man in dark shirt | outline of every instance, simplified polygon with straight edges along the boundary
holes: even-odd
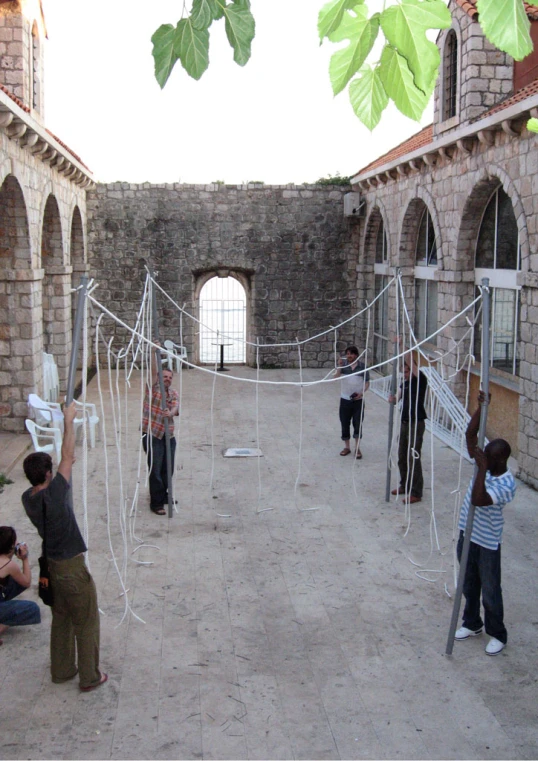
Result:
[[[398,455],[398,464],[400,476],[400,486],[392,491],[393,495],[402,494],[406,495],[405,500],[412,504],[421,501],[423,493],[423,475],[421,461],[421,451],[425,427],[426,414],[424,404],[428,383],[425,375],[418,369],[411,354],[409,360],[404,365],[404,380],[400,387],[397,397],[389,395],[389,403],[395,403],[402,400],[401,411],[401,422]]]
[[[100,630],[96,588],[94,582],[85,565],[84,554],[87,548],[80,532],[69,498],[71,473],[74,460],[75,436],[73,422],[76,412],[74,402],[64,409],[64,433],[60,463],[55,477],[52,472],[52,460],[48,454],[39,452],[28,455],[23,462],[24,473],[33,486],[22,494],[22,500],[25,511],[43,540],[46,528],[46,555],[50,573],[53,596],[51,636],[51,674],[53,683],[61,683],[73,678],[78,672],[81,691],[89,691],[106,682],[108,677],[99,670],[99,646]],[[46,508],[46,527],[44,512]]]

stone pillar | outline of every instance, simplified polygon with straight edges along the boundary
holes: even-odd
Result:
[[[24,421],[27,416],[27,399],[29,393],[41,391],[43,367],[42,356],[42,313],[41,288],[44,270],[5,270],[0,271],[0,430],[19,432],[24,431]]]
[[[538,410],[538,273],[520,273],[519,278],[523,285],[521,293],[521,311],[520,372],[519,423],[518,445],[519,451],[518,462],[522,479],[538,489]]]
[[[45,336],[44,342],[46,351],[52,354],[58,369],[61,396],[66,391],[71,349],[71,336],[72,332],[71,317],[71,286],[72,266],[57,265],[47,267],[43,287],[43,325]]]

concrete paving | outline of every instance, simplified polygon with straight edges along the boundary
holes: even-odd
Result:
[[[259,386],[234,382],[227,373],[214,377],[192,370],[183,373],[176,485],[179,511],[170,519],[150,514],[143,476],[134,519],[128,516],[137,481],[139,385],[135,377],[121,415],[114,423],[110,401],[105,392],[106,435],[88,455],[88,521],[91,569],[98,587],[102,617],[102,666],[110,681],[96,692],[81,694],[75,681],[61,686],[50,683],[48,645],[51,611],[42,607],[42,625],[9,630],[0,649],[1,757],[16,759],[530,759],[538,757],[537,645],[538,599],[535,588],[538,565],[535,525],[536,493],[519,482],[516,501],[507,508],[502,564],[509,646],[496,658],[484,655],[485,636],[455,644],[453,656],[444,655],[452,608],[454,491],[458,485],[459,457],[427,434],[423,455],[427,486],[424,499],[407,514],[401,501],[384,502],[388,406],[372,394],[367,399],[362,461],[340,456],[337,384],[302,389],[290,386]],[[14,481],[0,497],[0,523],[13,525],[29,546],[35,571],[41,543],[21,508],[20,495],[26,486],[19,461],[9,474]],[[77,511],[82,525],[83,448],[79,443],[74,485]],[[224,448],[258,446],[258,435],[263,458],[223,458]],[[297,371],[263,371],[262,379],[298,381]],[[133,615],[127,614],[116,567],[124,574]],[[232,373],[254,380],[255,371],[240,367]],[[121,430],[122,455],[117,455],[115,430]],[[89,388],[90,398],[98,402],[96,378]],[[463,463],[463,490],[472,468]],[[305,371],[305,379],[318,378],[319,371]],[[24,596],[37,600],[34,586]],[[429,541],[437,533],[440,550]]]

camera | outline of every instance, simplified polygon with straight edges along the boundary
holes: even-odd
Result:
[[[21,550],[24,550],[27,546],[25,542],[21,542],[16,544],[15,548],[15,552],[16,556],[20,558],[21,556]]]

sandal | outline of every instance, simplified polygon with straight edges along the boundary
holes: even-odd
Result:
[[[358,449],[355,456],[357,460],[363,459],[362,458],[362,453]]]
[[[349,449],[343,449],[340,453],[341,456],[346,456],[350,454],[351,452],[351,450]]]
[[[88,692],[93,690],[99,687],[105,683],[106,683],[108,679],[108,675],[104,672],[101,674],[101,678],[99,682],[95,685],[84,687],[81,686],[80,689],[83,692]]]
[[[150,508],[152,512],[158,515],[166,515],[166,511],[164,507],[165,506],[159,506],[161,507]]]

